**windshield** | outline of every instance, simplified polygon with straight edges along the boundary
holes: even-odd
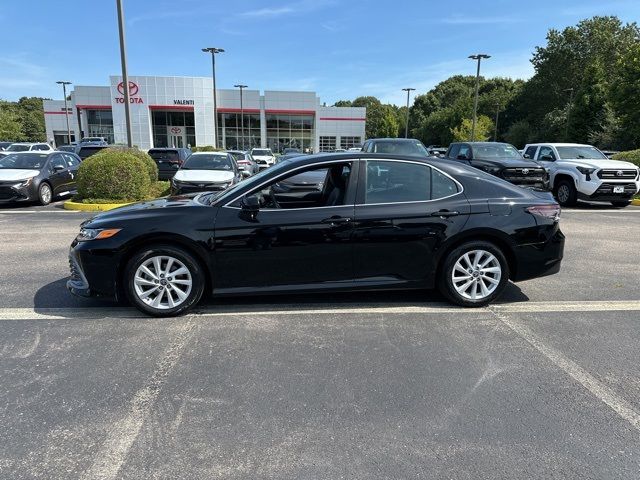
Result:
[[[29,151],[30,147],[29,145],[11,144],[5,151],[21,152],[25,151]]]
[[[556,146],[560,159],[582,159],[605,160],[608,158],[594,147],[590,146]]]
[[[181,170],[226,170],[230,171],[233,170],[233,166],[227,155],[228,154],[193,154],[185,162]]]
[[[178,151],[172,150],[149,150],[148,154],[150,155],[152,159],[157,160],[178,160],[179,158]]]
[[[419,156],[423,157],[428,156],[428,152],[422,143],[418,141],[399,141],[395,142],[379,142],[375,143],[374,153],[382,153],[402,155]]]
[[[0,158],[0,169],[21,169],[40,170],[44,165],[47,159],[47,154],[30,153],[28,154],[11,154],[4,157]]]
[[[272,154],[273,153],[269,150],[265,149],[255,149],[253,150],[252,151],[252,155],[265,156],[271,156]]]
[[[487,160],[494,159],[507,159],[522,160],[523,158],[519,151],[509,144],[497,144],[493,145],[487,144],[485,145],[474,145],[473,150],[474,158]]]

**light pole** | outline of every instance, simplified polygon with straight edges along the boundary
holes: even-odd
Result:
[[[405,138],[408,138],[408,134],[409,116],[409,106],[410,92],[415,90],[415,88],[411,88],[410,87],[406,88],[401,89],[407,92],[407,108],[406,117],[405,134]]]
[[[217,146],[217,114],[216,85],[215,62],[215,55],[218,53],[223,53],[225,50],[221,48],[211,47],[203,48],[202,47],[202,51],[206,53],[211,53],[212,63],[213,96],[214,124],[214,148],[218,147]]]
[[[569,99],[569,103],[566,120],[565,123],[565,140],[568,140],[568,133],[570,116],[572,108],[573,101],[574,89],[573,87],[564,90],[565,92],[569,92],[570,96]]]
[[[471,55],[467,58],[477,60],[477,70],[475,88],[475,92],[473,114],[471,137],[472,143],[475,139],[475,133],[477,118],[477,112],[478,96],[479,88],[480,68],[481,60],[491,58],[491,55],[484,54],[478,53],[480,54]]]
[[[242,149],[244,152],[245,148],[245,142],[244,121],[243,100],[243,89],[248,87],[245,85],[241,84],[237,84],[233,86],[240,89],[240,99],[241,121],[242,143]]]
[[[66,85],[71,85],[72,83],[73,82],[65,81],[57,81],[56,83],[62,85],[63,89],[64,103],[66,122],[68,138],[68,145],[71,145],[71,135],[69,121],[67,102]]]
[[[122,0],[116,0],[117,8],[120,46],[121,62],[125,114],[125,120],[127,139],[127,145],[130,149],[132,146],[132,133],[131,126],[130,105],[129,84],[127,71],[126,50],[126,44],[124,24],[124,14],[122,4]]]
[[[500,104],[498,101],[496,104],[496,112],[495,123],[494,138],[494,142],[497,142],[498,122],[499,118]]]

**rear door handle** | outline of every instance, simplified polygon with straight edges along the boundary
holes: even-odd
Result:
[[[323,219],[321,223],[338,224],[351,222],[349,221],[353,220],[349,217],[346,217],[334,216],[335,217],[331,217],[324,219]]]
[[[435,217],[439,217],[444,218],[448,217],[457,216],[461,213],[457,211],[441,210],[440,211],[434,212],[430,214],[430,216]]]

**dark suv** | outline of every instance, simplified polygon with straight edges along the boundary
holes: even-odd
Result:
[[[366,140],[362,148],[362,152],[373,153],[378,153],[415,156],[425,158],[430,156],[428,151],[422,142],[416,139],[396,138],[379,138]]]
[[[501,178],[513,184],[525,187],[542,189],[547,190],[549,185],[549,177],[545,168],[533,160],[525,159],[513,145],[507,143],[489,142],[462,142],[450,144],[446,157],[451,160],[455,160],[474,167]]]
[[[79,145],[75,147],[75,153],[83,160],[95,154],[104,149],[109,147],[105,145],[96,145],[86,144],[84,145]]]
[[[158,168],[158,178],[161,180],[167,180],[171,179],[182,165],[188,156],[192,153],[190,149],[186,148],[152,148],[147,152],[156,163]]]

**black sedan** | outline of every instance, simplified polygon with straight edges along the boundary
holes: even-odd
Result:
[[[69,195],[76,189],[76,173],[81,160],[74,153],[53,151],[54,152],[28,152],[12,153],[0,158],[0,202],[13,202],[36,201],[43,205],[49,204],[55,196]]]
[[[70,250],[71,277],[67,284],[72,293],[85,296],[124,297],[143,312],[158,316],[177,315],[196,305],[206,291],[218,295],[264,294],[290,292],[387,289],[427,289],[437,287],[453,303],[469,307],[481,307],[496,299],[508,283],[556,273],[560,268],[565,239],[559,228],[560,208],[547,193],[523,189],[473,168],[454,162],[361,153],[304,156],[275,165],[223,192],[210,192],[143,202],[101,214],[84,223]],[[275,186],[296,175],[324,170],[327,176],[322,189],[306,196],[304,203],[283,202]]]

